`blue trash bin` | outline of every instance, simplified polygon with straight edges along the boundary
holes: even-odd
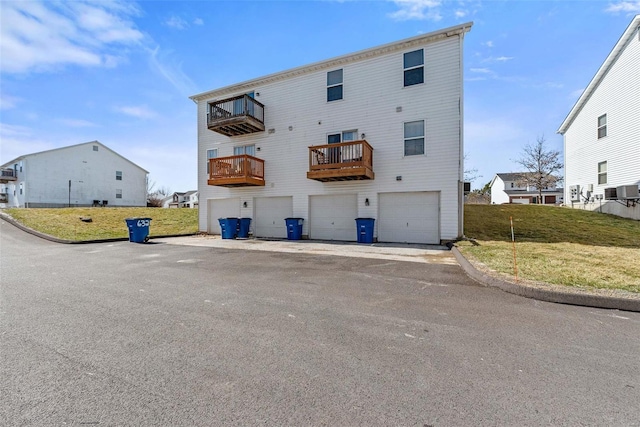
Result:
[[[249,232],[250,228],[251,218],[241,218],[238,220],[237,229],[237,237],[240,238],[248,238],[249,236]]]
[[[375,218],[357,218],[355,219],[357,226],[357,243],[373,243],[373,237]]]
[[[300,240],[302,235],[303,218],[285,218],[286,225],[287,231],[287,240]]]
[[[229,218],[219,218],[219,222],[221,229],[222,239],[234,239],[236,236],[238,225],[238,218],[231,217]]]
[[[129,241],[136,243],[146,243],[149,239],[149,229],[151,218],[128,218],[124,220],[126,221],[129,233]]]

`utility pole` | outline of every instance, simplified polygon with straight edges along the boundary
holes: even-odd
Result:
[[[69,180],[68,183],[68,207],[71,207],[71,180]]]

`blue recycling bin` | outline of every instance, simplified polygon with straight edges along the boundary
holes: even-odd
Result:
[[[219,222],[221,229],[221,233],[222,239],[234,239],[236,236],[238,225],[238,218],[231,217],[229,218],[219,218]]]
[[[373,243],[373,238],[375,218],[356,218],[357,232],[357,243]]]
[[[146,243],[149,239],[149,229],[151,218],[125,218],[129,233],[129,241],[136,243]]]
[[[250,228],[251,218],[241,218],[238,220],[237,229],[237,237],[240,238],[248,238],[249,236],[249,232]]]
[[[286,225],[287,231],[287,240],[300,240],[302,235],[303,222],[303,218],[285,218]]]

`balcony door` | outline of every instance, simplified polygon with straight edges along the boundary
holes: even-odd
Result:
[[[245,112],[245,105],[244,107],[245,100],[244,96],[234,101],[233,110],[234,116],[241,115],[250,114],[248,115],[254,116],[254,104],[249,101]],[[245,94],[251,98],[255,97],[254,91]]]
[[[327,137],[327,144],[337,144],[343,142],[349,142],[357,140],[357,130],[353,130],[349,131],[344,131],[340,133],[330,134]],[[339,148],[329,148],[328,152],[329,156],[329,163],[340,163],[342,160],[342,150]]]

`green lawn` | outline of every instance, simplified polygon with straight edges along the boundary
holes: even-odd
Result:
[[[87,207],[85,208],[67,208],[45,209],[38,208],[28,209],[8,209],[4,211],[21,223],[40,232],[62,239],[77,241],[128,237],[128,230],[125,219],[136,217],[152,218],[149,230],[150,236],[175,235],[184,235],[193,234],[198,231],[198,209],[128,208],[98,207]],[[91,218],[91,222],[84,222],[80,218]]]
[[[465,236],[475,239],[476,243],[468,242],[458,242],[459,249],[466,257],[483,264],[490,269],[513,278],[515,274],[513,244],[511,240],[510,217],[514,226],[516,263],[519,278],[561,285],[592,288],[617,289],[640,293],[640,221],[625,219],[610,215],[553,206],[525,205],[465,205]]]

